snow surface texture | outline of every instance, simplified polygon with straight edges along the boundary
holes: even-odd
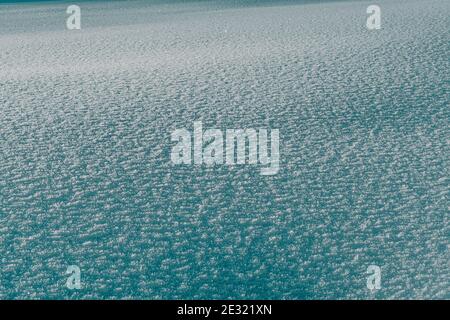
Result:
[[[382,8],[382,30],[370,31],[366,28],[368,2],[291,3],[238,4],[225,1],[162,4],[141,1],[113,2],[82,2],[82,31],[65,30],[66,4],[0,5],[0,298],[250,298],[297,299],[330,298],[450,298],[449,249],[449,102],[450,2],[445,0],[415,1],[376,1]],[[172,166],[170,134],[175,128],[191,128],[195,120],[203,122],[204,128],[279,128],[280,136],[281,171],[276,176],[261,176],[255,166],[217,167]],[[372,264],[382,267],[382,289],[372,293],[366,288],[367,267]],[[69,264],[81,266],[82,290],[69,291],[65,286]]]

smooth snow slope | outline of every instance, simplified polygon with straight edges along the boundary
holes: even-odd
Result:
[[[370,31],[365,27],[367,2],[294,3],[232,4],[226,1],[160,4],[143,1],[82,2],[82,31],[65,30],[66,4],[46,3],[0,5],[0,298],[277,298],[292,299],[333,298],[450,298],[449,251],[449,51],[450,1],[382,1],[382,30]],[[206,128],[279,128],[281,164],[279,175],[262,177],[254,166],[205,168],[170,164],[170,133],[177,128],[191,128],[196,119]],[[382,267],[382,289],[372,294],[366,287],[366,270],[371,263]],[[68,265],[81,266],[83,290],[71,291],[65,287]]]

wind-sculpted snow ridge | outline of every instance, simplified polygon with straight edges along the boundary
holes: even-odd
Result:
[[[367,2],[344,2],[232,7],[217,2],[152,6],[143,2],[82,3],[82,30],[64,30],[64,5],[38,4],[0,6],[0,75],[0,298],[186,298],[191,299],[450,298],[449,253],[449,51],[449,1],[395,1],[378,1],[383,13],[383,29],[370,32],[365,26]],[[263,176],[250,166],[174,166],[170,160],[170,134],[177,128],[191,128],[195,120],[210,128],[279,128],[281,168],[276,176]],[[366,288],[366,270],[371,263],[382,267],[382,288],[374,293]],[[65,287],[67,265],[78,265],[82,271],[83,289],[71,291]]]

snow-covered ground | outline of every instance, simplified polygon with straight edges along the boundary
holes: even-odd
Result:
[[[449,249],[449,102],[450,2],[443,0],[380,1],[383,29],[369,32],[366,27],[366,8],[371,2],[274,2],[233,4],[227,1],[168,3],[145,1],[81,2],[82,30],[66,30],[66,3],[0,4],[0,298],[297,298],[450,298]],[[280,173],[262,177],[254,166],[216,167],[173,166],[170,160],[172,130],[192,127],[194,121],[202,121],[205,128],[271,128],[280,130]],[[367,266],[374,264],[382,268],[382,289],[373,293],[366,288]],[[65,287],[67,267],[71,264],[81,267],[83,290],[71,291]]]

